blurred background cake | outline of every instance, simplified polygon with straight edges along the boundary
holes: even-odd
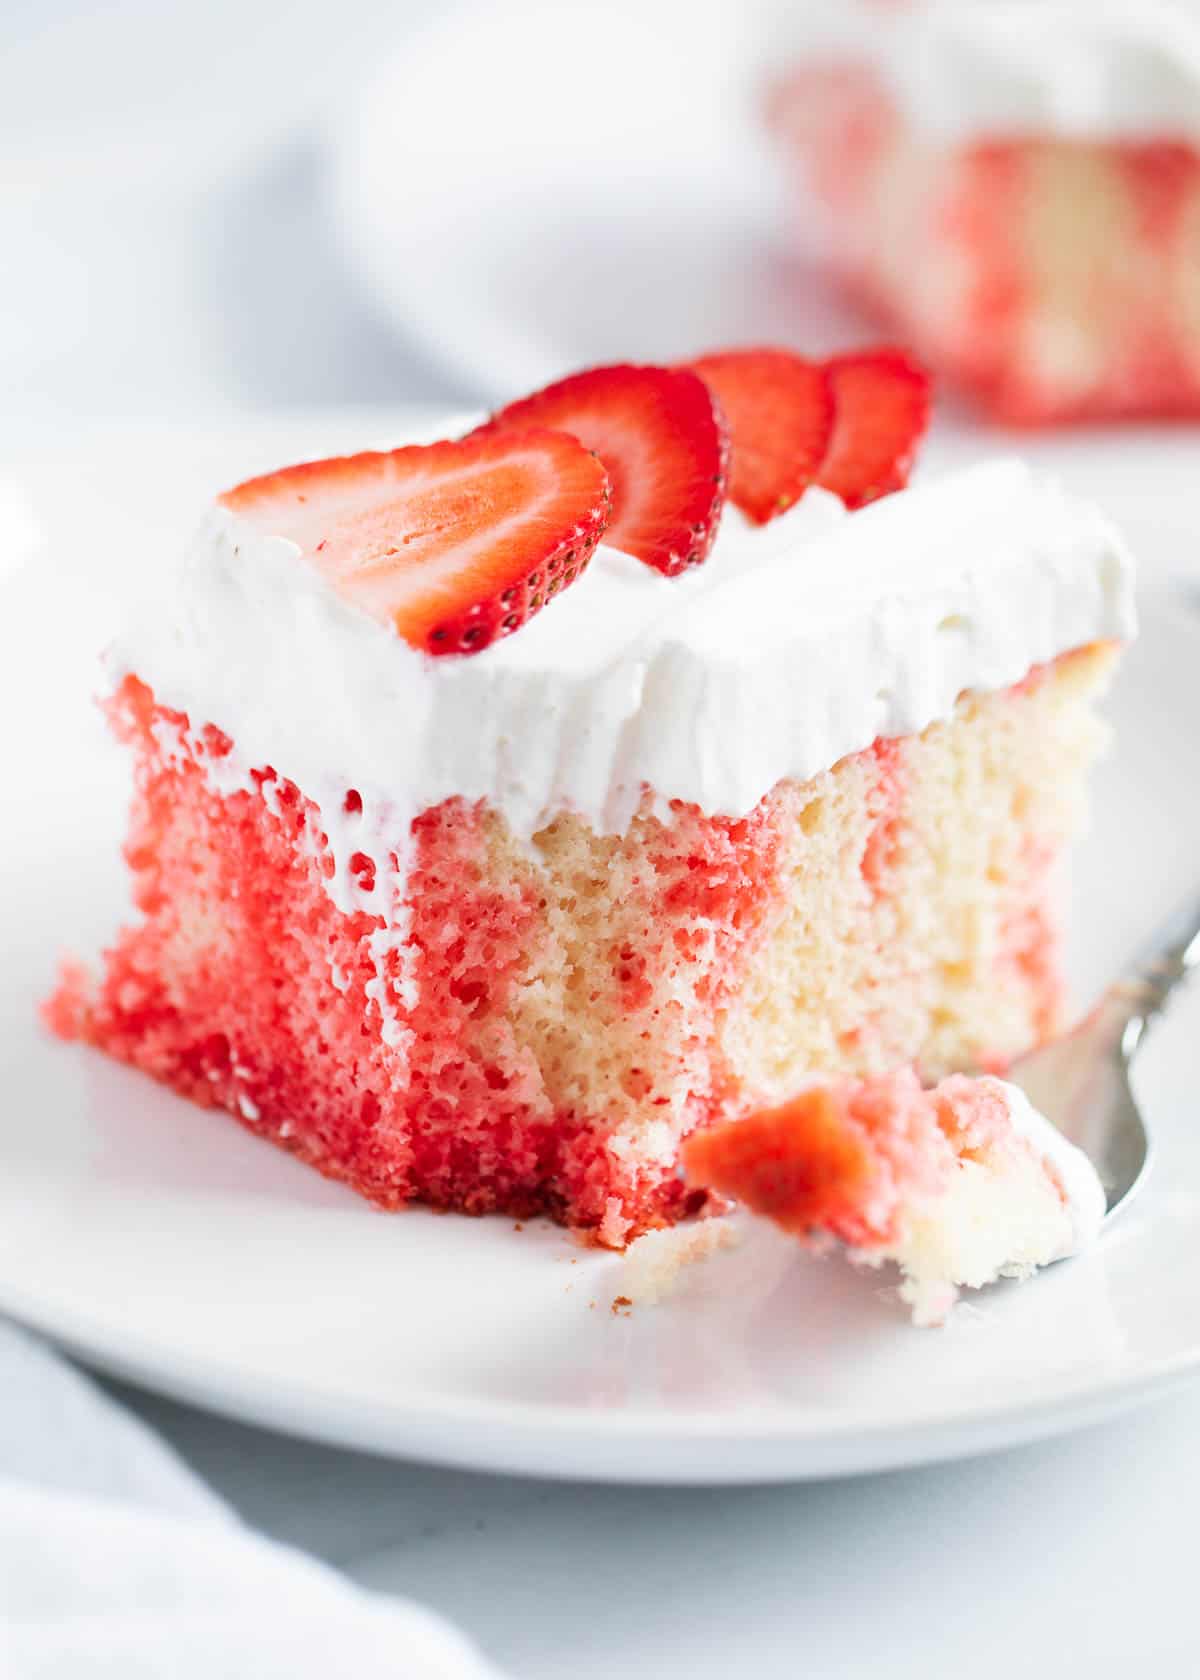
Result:
[[[841,26],[808,50],[769,95],[770,119],[803,190],[805,227],[821,230],[825,257],[855,296],[1004,419],[1024,423],[1200,414],[1200,10],[1181,0],[929,0],[885,9],[859,0],[841,9]]]
[[[1200,10],[1188,0],[889,0],[744,0],[579,0],[445,6],[347,0],[334,31],[318,3],[162,7],[132,0],[104,20],[76,0],[17,0],[0,69],[0,231],[15,260],[0,279],[0,441],[45,420],[323,404],[488,401],[593,362],[687,356],[708,343],[790,343],[811,353],[860,343],[881,324],[977,392],[994,412],[1021,419],[1195,413],[1200,402]]]

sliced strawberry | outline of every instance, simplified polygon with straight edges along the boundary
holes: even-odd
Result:
[[[431,654],[474,653],[515,630],[583,572],[604,529],[611,499],[607,475],[599,459],[570,436],[550,431],[526,431],[302,464],[248,481],[220,497],[222,504],[273,534],[295,541],[345,598],[396,630],[407,642]]]
[[[697,1132],[683,1144],[682,1160],[686,1181],[690,1186],[718,1191],[800,1238],[818,1229],[829,1230],[846,1240],[864,1244],[882,1237],[863,1214],[877,1196],[880,1169],[864,1127],[852,1123],[836,1088],[815,1084],[781,1106]]]
[[[605,541],[670,576],[704,560],[712,546],[725,494],[728,439],[719,407],[705,383],[689,370],[624,364],[593,369],[562,380],[495,413],[480,431],[486,434],[517,427],[548,426],[571,433],[601,458],[611,478],[613,506]]]
[[[815,482],[838,495],[849,508],[856,508],[906,485],[917,448],[927,428],[930,414],[930,381],[926,373],[901,350],[887,348],[835,357],[825,364],[835,402],[835,422],[829,447]]]
[[[834,426],[834,404],[830,385],[823,367],[785,349],[763,348],[712,353],[690,364],[716,394],[729,426],[731,450],[729,498],[755,522],[762,524],[791,507],[812,481],[826,454]]]

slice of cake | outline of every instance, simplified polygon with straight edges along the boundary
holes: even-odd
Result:
[[[901,1291],[919,1325],[942,1323],[962,1287],[979,1288],[1001,1277],[1022,1278],[1087,1246],[1098,1233],[1105,1211],[1105,1195],[1090,1161],[1033,1108],[1021,1090],[998,1079],[951,1076],[926,1092],[910,1069],[877,1079],[813,1081],[784,1105],[701,1131],[685,1143],[683,1158],[688,1181],[697,1187],[717,1189],[813,1247],[837,1241],[861,1264],[898,1263],[903,1275]]]
[[[1025,423],[1109,417],[1200,415],[1200,10],[1182,0],[1045,0],[1034,6],[1023,0],[924,0],[908,7],[869,7],[860,0],[841,9],[841,26],[772,92],[770,113],[802,191],[805,226],[818,231],[828,258],[854,292],[939,370],[953,374],[1003,417]]]
[[[681,1140],[698,1128],[791,1099],[816,1072],[857,1076],[1001,1067],[1060,1022],[1059,870],[1101,731],[1090,709],[1133,625],[1129,561],[1099,513],[1011,460],[903,489],[928,404],[920,370],[890,351],[814,365],[781,351],[703,357],[697,369],[595,369],[514,405],[464,440],[309,464],[251,481],[220,497],[182,568],[109,656],[111,721],[133,753],[136,792],[128,846],[136,914],[92,981],[74,967],[49,1007],[50,1022],[247,1125],[379,1203],[548,1214],[616,1246],[697,1206],[677,1171]]]

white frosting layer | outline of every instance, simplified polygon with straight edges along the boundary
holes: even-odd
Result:
[[[875,8],[854,35],[855,46],[868,53],[913,125],[942,138],[957,140],[989,135],[1092,137],[1200,137],[1200,7],[1191,0],[929,0],[909,8]]]
[[[1131,565],[1119,536],[1097,511],[1015,461],[998,461],[895,495],[852,515],[825,492],[810,491],[789,514],[757,530],[727,509],[715,551],[704,566],[671,581],[619,552],[600,549],[586,575],[518,633],[475,656],[430,659],[339,598],[294,546],[217,507],[165,590],[109,653],[111,674],[137,673],[164,703],[229,733],[241,767],[271,765],[317,801],[332,823],[350,786],[393,834],[419,811],[454,795],[488,800],[526,837],[561,810],[573,810],[601,831],[622,831],[649,785],[659,809],[679,798],[714,814],[744,815],[782,778],[806,779],[879,737],[909,734],[950,713],[963,689],[998,690],[1022,678],[1032,665],[1099,638],[1128,638],[1134,631]],[[361,828],[345,844],[370,851]]]

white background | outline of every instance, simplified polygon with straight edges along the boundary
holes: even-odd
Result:
[[[0,12],[0,427],[62,426],[88,416],[194,415],[245,405],[285,406],[462,395],[415,347],[400,343],[369,315],[329,227],[327,136],[353,104],[355,89],[381,53],[421,26],[431,8],[406,0],[193,0],[6,0]]]
[[[796,1488],[655,1492],[546,1485],[389,1464],[280,1439],[121,1390],[255,1524],[337,1563],[363,1582],[404,1591],[450,1613],[516,1676],[643,1674],[874,1677],[1125,1675],[1136,1669],[1171,1676],[1195,1672],[1194,1512],[1200,1503],[1200,1396],[1185,1393],[1114,1425],[965,1465]],[[108,417],[184,419],[242,407],[470,399],[478,394],[374,316],[330,230],[324,136],[381,50],[423,24],[425,8],[384,0],[176,5],[148,0],[6,0],[0,56],[0,471],[6,442],[64,439]]]

